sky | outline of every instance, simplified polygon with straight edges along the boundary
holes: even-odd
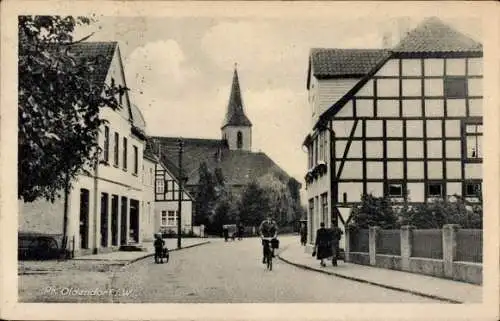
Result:
[[[307,100],[306,80],[309,50],[316,47],[339,48],[381,48],[383,32],[395,29],[395,20],[373,17],[348,18],[342,17],[314,17],[297,20],[285,18],[217,17],[100,17],[93,25],[78,28],[75,33],[75,40],[94,32],[89,41],[118,41],[124,64],[126,79],[132,102],[138,106],[145,116],[148,135],[154,135],[211,138],[221,138],[220,128],[226,111],[234,67],[237,62],[240,83],[245,111],[252,123],[252,150],[264,152],[292,176],[302,182],[306,171],[306,154],[301,145],[311,126],[310,109]],[[443,19],[444,22],[481,42],[481,30],[479,21],[463,18]],[[425,17],[406,18],[411,29]]]

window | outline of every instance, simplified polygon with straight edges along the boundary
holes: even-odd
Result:
[[[311,169],[313,166],[313,150],[312,145],[309,145],[308,148],[308,169]]]
[[[165,181],[161,179],[157,179],[156,182],[156,193],[159,194],[163,194],[165,190]]]
[[[482,124],[466,124],[465,128],[466,148],[466,154],[468,159],[481,159],[483,150],[482,149]]]
[[[317,165],[318,163],[318,159],[319,153],[318,149],[319,149],[318,137],[316,137],[316,139],[314,141],[314,165]]]
[[[133,146],[134,156],[134,172],[133,172],[136,176],[138,172],[138,150],[137,146]]]
[[[387,186],[387,195],[390,197],[403,197],[403,184],[401,183],[388,183]]]
[[[127,138],[125,137],[123,137],[123,169],[126,170],[127,170],[127,157],[128,159],[127,150]]]
[[[170,226],[176,226],[177,222],[177,215],[178,211],[168,211],[167,221],[167,225]]]
[[[324,160],[324,134],[325,133],[321,132],[319,134],[319,160]]]
[[[110,127],[106,126],[104,128],[104,153],[103,157],[105,162],[108,162],[109,160],[109,137],[110,133],[109,128]]]
[[[480,196],[481,192],[481,183],[477,182],[466,182],[465,192],[467,197],[476,197]]]
[[[237,148],[240,149],[242,148],[243,140],[243,136],[241,131],[238,131],[237,134]]]
[[[114,165],[117,166],[119,165],[119,134],[120,133],[116,132],[114,134]]]
[[[161,214],[161,224],[162,226],[166,226],[167,224],[167,213],[166,211],[162,211]]]
[[[321,195],[321,199],[322,215],[322,220],[327,226],[328,218],[328,195],[329,194],[325,193]]]
[[[427,196],[430,197],[443,197],[443,187],[442,183],[439,183],[431,182],[427,184]]]
[[[465,98],[467,95],[467,80],[465,77],[457,76],[455,77],[445,77],[444,80],[444,92],[446,97],[449,98]]]

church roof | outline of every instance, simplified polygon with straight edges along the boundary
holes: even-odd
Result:
[[[233,76],[231,91],[226,115],[221,128],[228,126],[252,126],[252,124],[245,114],[242,101],[241,92],[238,75],[236,68],[235,68]]]
[[[422,22],[404,38],[401,41],[393,50],[395,53],[420,53],[451,52],[477,52],[482,51],[482,44],[452,28],[444,23],[436,17],[431,17]]]
[[[187,186],[197,185],[199,181],[199,174],[198,170],[201,163],[205,162],[210,170],[220,167],[228,185],[239,186],[244,185],[269,173],[273,173],[285,181],[291,177],[283,170],[270,158],[264,153],[239,150],[230,150],[224,140],[189,138],[182,138],[183,142],[183,171],[187,177]],[[164,151],[164,155],[167,160],[165,163],[169,168],[173,167],[172,172],[178,169],[178,142],[181,137],[163,137],[155,136],[150,138],[156,144],[161,144]]]

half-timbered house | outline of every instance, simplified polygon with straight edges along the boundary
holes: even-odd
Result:
[[[482,44],[455,30],[436,18],[428,18],[407,34],[393,49],[311,49],[307,82],[313,127],[303,143],[309,150],[308,171],[306,177],[308,201],[309,242],[314,239],[314,233],[321,221],[329,224],[337,219],[346,225],[351,207],[359,202],[361,195],[388,196],[399,202],[423,203],[450,195],[460,195],[472,201],[479,201],[478,194],[481,190],[483,149],[482,144]]]

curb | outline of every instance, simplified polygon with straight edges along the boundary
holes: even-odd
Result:
[[[194,244],[179,248],[174,248],[176,249],[169,250],[169,253],[182,250],[199,246],[204,245],[210,243],[210,241],[204,241],[206,242],[202,242]],[[127,266],[136,262],[144,259],[150,257],[154,256],[154,253],[149,253],[145,255],[127,262],[124,264],[123,265],[123,266]]]
[[[295,263],[289,260],[284,258],[279,254],[276,256],[282,261],[291,265],[307,270],[319,272],[325,274],[334,276],[358,282],[372,285],[384,288],[401,292],[409,293],[415,295],[423,297],[442,301],[450,303],[460,304],[464,302],[442,297],[408,289],[397,287],[392,286],[363,279],[344,275],[339,273],[327,271],[316,268],[310,267],[306,265]]]

